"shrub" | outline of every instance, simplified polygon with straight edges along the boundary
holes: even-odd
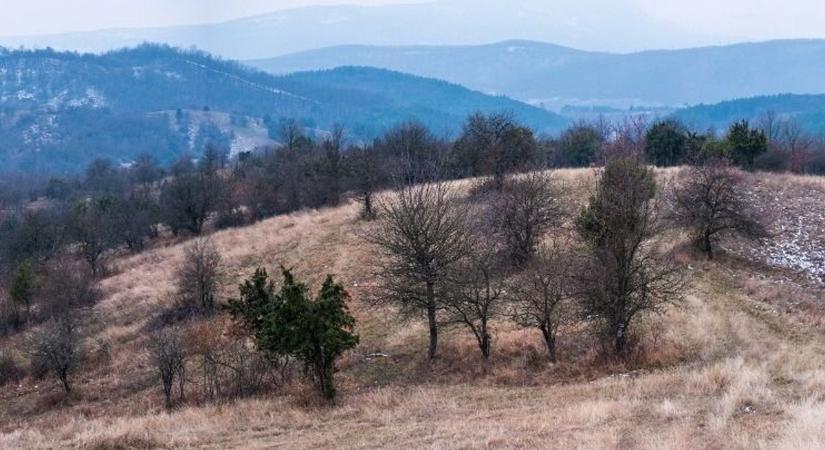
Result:
[[[10,354],[6,352],[0,352],[0,386],[10,383],[17,383],[25,376],[24,371],[18,364],[14,357]]]
[[[149,353],[162,387],[165,400],[166,407],[171,409],[173,402],[173,390],[176,383],[179,388],[179,395],[182,401],[185,396],[186,354],[181,340],[177,332],[173,330],[165,330],[154,335],[149,342]]]
[[[656,257],[649,243],[661,230],[655,194],[655,181],[652,170],[646,167],[636,157],[619,157],[608,161],[588,205],[582,212],[577,224],[579,234],[588,245],[590,252],[587,264],[580,272],[581,307],[584,317],[595,323],[602,337],[611,344],[615,354],[625,357],[630,349],[631,328],[638,318],[646,314],[661,312],[665,305],[681,298],[682,284],[678,269],[666,260]]]
[[[33,366],[53,375],[60,381],[64,390],[67,394],[71,393],[72,387],[71,380],[72,376],[82,363],[84,357],[80,344],[79,327],[77,321],[70,317],[55,318],[43,325],[43,329],[32,337],[29,343],[29,350]]]
[[[260,349],[274,356],[289,356],[299,359],[308,370],[319,391],[326,400],[333,400],[336,394],[333,377],[336,360],[343,352],[356,346],[360,338],[353,332],[355,322],[348,312],[346,301],[349,297],[343,287],[328,276],[315,300],[309,300],[307,285],[296,281],[289,270],[282,269],[284,281],[278,294],[264,269],[258,269],[253,277],[240,286],[240,298],[231,300],[229,307],[234,317],[242,322],[254,337]]]
[[[681,175],[681,179],[671,193],[673,206],[673,219],[677,224],[690,230],[697,246],[706,254],[708,259],[712,259],[714,244],[720,235],[728,232],[751,238],[766,236],[767,232],[761,220],[743,195],[742,177],[726,160],[712,160],[703,165],[689,168]]]
[[[181,309],[187,312],[199,311],[210,312],[214,310],[217,293],[222,277],[221,255],[212,241],[208,239],[196,239],[184,249],[184,261],[177,273],[177,279],[178,297]]]
[[[493,202],[494,225],[502,237],[512,260],[518,265],[524,265],[531,259],[540,240],[551,227],[560,224],[564,213],[560,197],[561,192],[550,175],[543,172],[532,172],[520,178],[511,180],[506,184],[502,192]]]

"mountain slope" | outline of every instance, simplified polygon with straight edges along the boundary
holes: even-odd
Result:
[[[501,93],[521,100],[545,104],[549,107],[595,104],[624,107],[635,104],[646,104],[680,106],[685,104],[712,103],[734,98],[785,93],[810,94],[825,93],[825,40],[790,40],[677,50],[664,50],[625,54],[585,52],[538,42],[510,41],[478,46],[432,47],[428,46],[394,47],[347,46],[322,49],[263,60],[249,61],[252,65],[273,73],[326,68],[344,65],[367,65],[443,79],[486,92]]]
[[[620,51],[651,47],[651,39],[657,48],[695,45],[704,40],[695,34],[652,19],[634,6],[609,0],[589,0],[586,5],[577,0],[507,0],[437,0],[417,3],[376,6],[315,6],[283,10],[264,15],[215,24],[143,29],[121,29],[42,36],[0,37],[0,44],[15,48],[21,45],[96,52],[147,42],[162,42],[183,47],[194,46],[225,57],[236,59],[264,58],[343,43],[378,45],[445,44],[473,44],[516,38],[558,42],[581,48],[603,48]],[[604,14],[591,14],[594,6]]]
[[[309,72],[301,72],[279,78],[290,91],[302,95],[318,95],[340,104],[344,108],[358,108],[362,111],[357,128],[363,131],[359,135],[372,136],[398,123],[400,118],[420,121],[431,127],[438,135],[455,136],[469,113],[476,112],[492,113],[503,112],[511,114],[518,120],[541,132],[557,132],[567,125],[567,121],[559,115],[504,97],[487,95],[467,89],[457,85],[437,80],[407,75],[403,73],[364,67],[342,67],[337,69]],[[348,112],[344,110],[327,110],[321,116],[327,122],[346,121]]]
[[[49,51],[0,51],[0,168],[58,171],[76,169],[98,155],[127,163],[139,153],[150,152],[166,163],[183,152],[198,152],[208,140],[242,151],[261,145],[272,145],[278,118],[299,118],[309,127],[323,131],[339,121],[351,131],[354,139],[370,139],[401,121],[418,120],[446,134],[456,133],[467,114],[476,111],[508,111],[543,131],[557,131],[565,121],[556,115],[506,98],[492,97],[443,82],[374,69],[354,68],[277,77],[199,52],[177,50],[166,46],[146,45],[134,49],[118,51],[97,56]]]
[[[734,121],[743,119],[752,121],[757,120],[766,113],[774,113],[782,117],[792,118],[798,121],[802,126],[810,131],[820,133],[825,130],[825,95],[786,95],[764,96],[732,100],[710,105],[701,105],[677,111],[672,115],[676,118],[695,129],[724,128]]]

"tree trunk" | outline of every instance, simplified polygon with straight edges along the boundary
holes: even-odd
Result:
[[[709,232],[705,232],[703,236],[703,241],[702,243],[704,252],[709,260],[713,260],[713,251],[712,247],[711,236]]]
[[[625,327],[623,323],[619,323],[615,328],[614,335],[614,348],[616,355],[620,356],[624,355],[627,349],[627,339]]]
[[[491,353],[491,347],[490,336],[485,331],[482,332],[482,336],[480,344],[480,348],[485,362],[489,362]]]
[[[372,196],[371,192],[364,192],[364,208],[363,215],[364,219],[368,220],[372,220],[374,217],[372,202]]]
[[[68,379],[68,373],[63,372],[65,373],[61,373],[60,377],[59,377],[62,384],[65,392],[66,394],[70,394],[71,392],[71,386]]]
[[[548,358],[551,363],[555,363],[557,361],[556,350],[556,340],[554,335],[547,326],[542,326],[541,331],[546,345],[546,349],[548,354]]]
[[[334,371],[332,364],[323,364],[323,367],[319,368],[319,379],[322,395],[326,400],[331,401],[335,398],[335,393],[333,373]]]
[[[437,354],[438,334],[436,315],[436,308],[434,288],[433,283],[429,282],[427,285],[427,296],[428,300],[427,309],[427,313],[429,329],[429,351],[428,353],[430,361],[434,360]]]

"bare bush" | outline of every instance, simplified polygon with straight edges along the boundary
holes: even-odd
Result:
[[[289,374],[289,358],[274,358],[265,353],[259,351],[244,338],[233,335],[224,335],[222,327],[217,327],[211,322],[196,325],[187,336],[187,344],[191,359],[195,362],[200,378],[200,388],[204,397],[210,399],[246,397],[283,383]]]
[[[10,383],[16,383],[23,379],[24,371],[9,351],[0,351],[0,386]]]
[[[177,279],[178,297],[181,309],[190,312],[195,311],[212,312],[215,307],[217,293],[222,279],[222,258],[217,248],[211,240],[200,238],[187,245],[184,251],[184,261],[177,273]]]
[[[28,349],[33,365],[45,372],[53,375],[60,381],[65,392],[69,394],[72,390],[71,377],[80,366],[83,360],[83,354],[81,346],[81,339],[78,321],[70,316],[55,318],[46,323],[40,331],[30,338]]]
[[[689,229],[697,246],[706,254],[708,259],[713,259],[715,242],[725,233],[732,233],[751,238],[767,236],[766,229],[758,215],[748,203],[744,195],[743,176],[726,160],[712,160],[703,165],[687,168],[671,192],[671,200],[673,208],[672,217],[675,223]]]
[[[96,284],[90,271],[81,266],[75,265],[67,261],[61,261],[49,266],[43,278],[40,299],[40,313],[44,319],[69,315],[72,311],[89,310],[102,298],[102,294]]]
[[[541,247],[536,257],[519,276],[512,281],[509,291],[510,307],[508,313],[513,320],[522,327],[540,329],[550,363],[557,360],[556,339],[559,327],[573,319],[574,315],[573,295],[575,294],[575,257],[571,251],[565,249],[555,244]]]
[[[496,229],[501,234],[513,261],[518,265],[525,265],[533,255],[542,236],[552,227],[561,223],[564,213],[564,209],[560,197],[562,192],[548,172],[531,172],[521,177],[513,179],[506,183],[502,191],[493,201],[493,218]]]
[[[162,387],[165,400],[166,407],[171,408],[173,404],[173,393],[176,383],[179,390],[179,397],[182,401],[185,397],[186,369],[186,353],[181,339],[177,330],[164,330],[153,336],[149,343],[149,353]]]
[[[498,314],[505,292],[505,261],[500,246],[486,236],[477,236],[468,255],[456,264],[451,274],[447,297],[444,303],[449,322],[461,324],[470,329],[477,341],[480,351],[485,362],[490,361],[492,340],[490,320]]]

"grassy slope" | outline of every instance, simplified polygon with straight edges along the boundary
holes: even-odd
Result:
[[[449,448],[485,447],[562,448],[825,448],[825,339],[808,317],[816,311],[820,291],[788,274],[731,257],[712,263],[697,261],[677,247],[674,254],[689,264],[690,288],[684,306],[670,310],[660,326],[648,325],[647,356],[627,367],[602,367],[582,340],[565,335],[561,341],[562,361],[553,368],[530,368],[524,355],[529,348],[541,349],[536,334],[497,323],[494,345],[495,364],[488,374],[482,373],[472,339],[462,329],[449,332],[443,340],[442,360],[429,370],[423,360],[426,336],[421,323],[401,323],[393,310],[369,308],[362,300],[374,287],[369,275],[375,258],[359,236],[368,230],[356,220],[356,206],[351,206],[274,218],[246,228],[219,232],[214,237],[232,271],[226,294],[257,266],[289,265],[318,285],[325,273],[337,273],[350,289],[363,345],[343,359],[339,376],[342,396],[336,408],[309,406],[306,393],[293,387],[272,396],[220,405],[188,406],[168,415],[160,410],[161,398],[144,355],[140,331],[159,305],[169,304],[174,269],[182,258],[182,245],[160,248],[116,261],[114,274],[102,282],[107,299],[97,308],[107,327],[96,337],[112,344],[112,362],[80,377],[78,397],[64,401],[51,381],[0,389],[0,448],[58,447],[103,448],[202,447],[213,448],[426,447]],[[592,171],[566,171],[561,174],[576,201],[583,200],[592,180]],[[806,307],[790,307],[777,300],[802,290],[811,298]],[[800,196],[815,185],[789,177],[778,177],[761,183],[796,183],[800,191],[782,191]],[[369,361],[364,355],[380,350],[392,357]]]

